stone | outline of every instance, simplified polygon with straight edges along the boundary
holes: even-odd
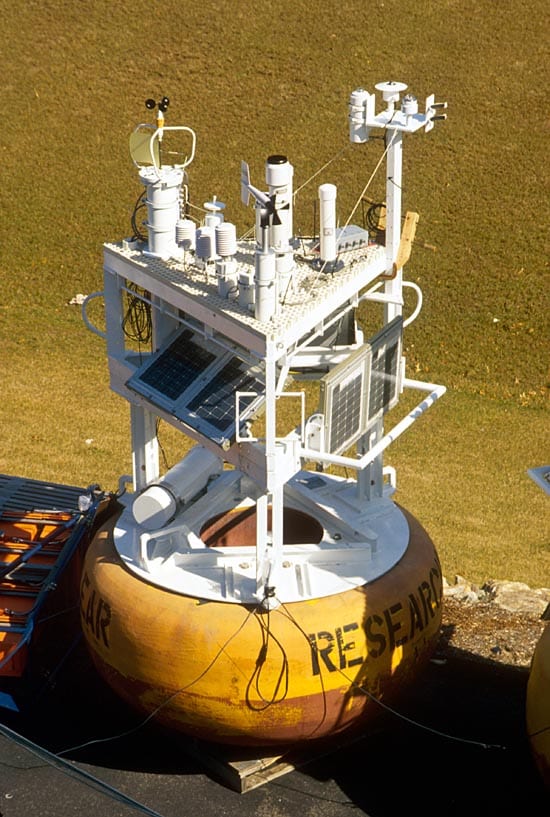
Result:
[[[550,621],[550,588],[532,588],[522,582],[502,580],[489,580],[481,588],[457,574],[452,585],[443,577],[443,597],[452,598],[465,603],[491,602],[505,610],[512,613],[524,613]]]
[[[543,617],[550,603],[550,588],[530,588],[526,583],[502,580],[490,580],[483,587],[490,600],[509,612],[518,613],[526,613]]]

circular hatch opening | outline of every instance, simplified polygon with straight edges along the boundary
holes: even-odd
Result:
[[[200,532],[200,537],[207,547],[228,547],[245,546],[254,547],[256,543],[256,505],[253,506],[233,509],[214,516],[203,525]],[[283,545],[308,544],[316,544],[320,542],[323,536],[323,528],[318,521],[304,512],[291,508],[283,508]],[[271,508],[268,508],[268,526],[271,530]]]

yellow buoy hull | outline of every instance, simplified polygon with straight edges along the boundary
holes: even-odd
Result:
[[[418,522],[407,513],[411,538],[405,555],[387,574],[364,586],[332,596],[284,604],[271,611],[233,603],[210,601],[174,593],[143,581],[124,567],[113,544],[113,518],[99,531],[88,549],[81,587],[81,617],[84,634],[94,662],[103,678],[124,700],[171,729],[221,743],[263,746],[280,745],[324,737],[361,725],[380,712],[375,699],[390,701],[412,684],[437,644],[441,621],[442,578],[438,558],[430,538]]]
[[[547,625],[542,634],[535,649],[528,679],[526,706],[526,718],[528,735],[533,756],[536,764],[546,785],[550,788],[550,625]]]

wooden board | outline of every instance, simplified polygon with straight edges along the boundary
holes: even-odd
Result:
[[[353,732],[349,735],[338,736],[330,740],[302,743],[287,747],[282,747],[279,754],[274,750],[242,747],[216,744],[191,738],[183,743],[183,749],[223,784],[240,793],[245,793],[343,748],[349,746],[365,737],[366,733]],[[379,733],[381,727],[371,727],[368,731],[369,738]]]

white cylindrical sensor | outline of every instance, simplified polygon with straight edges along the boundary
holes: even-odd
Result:
[[[368,141],[369,133],[366,123],[366,103],[369,96],[368,92],[361,88],[353,91],[350,96],[349,107],[349,129],[350,141],[353,143],[363,143]]]
[[[292,183],[293,173],[293,167],[288,161],[287,157],[283,155],[275,154],[269,156],[266,163],[266,182],[271,187],[281,187],[286,186]]]
[[[198,258],[204,261],[212,260],[216,257],[215,232],[213,227],[203,226],[197,230],[196,237],[196,254]]]
[[[215,227],[216,248],[217,254],[223,258],[235,255],[237,250],[236,229],[235,224],[228,222],[224,222]]]
[[[144,490],[133,502],[132,511],[135,521],[146,530],[152,530],[160,528],[176,515],[177,507],[177,500],[170,491],[165,486],[159,485],[151,485]]]
[[[408,95],[404,96],[401,104],[401,111],[408,116],[415,115],[418,113],[418,101],[416,97],[411,94],[406,94]]]
[[[223,298],[231,298],[236,299],[238,290],[238,279],[235,258],[221,258],[216,261],[216,269],[218,289],[218,294]]]
[[[196,241],[196,223],[192,220],[187,218],[185,219],[180,219],[176,225],[176,241],[179,247],[186,250],[194,250]]]
[[[336,197],[337,189],[334,184],[327,183],[319,186],[320,214],[320,258],[323,263],[331,263],[335,261],[337,257],[336,232]]]
[[[277,253],[289,253],[293,229],[293,167],[284,155],[275,154],[268,157],[266,163],[266,179],[269,189],[269,194],[274,200],[276,217],[271,218],[270,235],[269,243]]]
[[[225,204],[217,200],[215,196],[211,201],[204,203],[204,207],[207,212],[205,219],[205,225],[214,228],[224,221],[224,214]]]
[[[176,225],[180,216],[180,190],[183,178],[183,170],[172,168],[159,171],[152,167],[145,167],[140,170],[140,179],[146,189],[147,220],[148,238],[148,251],[150,255],[163,258],[168,258],[177,254],[176,233]]]
[[[250,311],[253,310],[255,299],[254,274],[247,270],[241,270],[238,275],[238,301],[240,306]]]
[[[146,530],[158,529],[167,524],[175,515],[179,507],[183,506],[206,486],[210,477],[220,473],[222,469],[222,461],[210,451],[202,446],[195,446],[186,456],[163,476],[157,483],[150,485],[133,500],[132,511],[135,521]]]

